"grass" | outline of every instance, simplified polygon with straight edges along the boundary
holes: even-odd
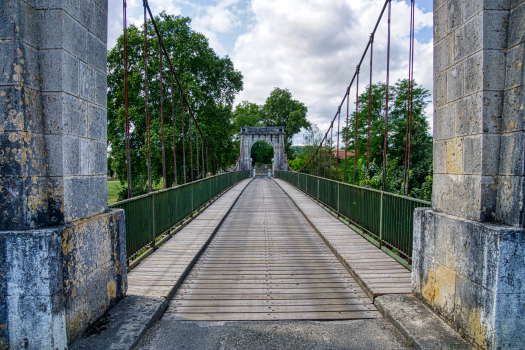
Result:
[[[120,181],[118,180],[109,180],[107,181],[108,191],[108,204],[111,204],[117,202],[118,198],[118,193],[121,189]]]
[[[109,178],[107,182],[108,190],[108,204],[110,204],[114,203],[118,201],[118,193],[123,187],[121,185],[119,180],[109,180]],[[153,185],[153,191],[156,191],[162,189],[163,185],[161,180],[159,183]]]

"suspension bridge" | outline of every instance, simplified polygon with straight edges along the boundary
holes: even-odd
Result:
[[[138,81],[128,80],[127,5],[123,0],[123,95],[127,198],[108,206],[106,177],[107,105],[107,0],[86,0],[81,5],[11,0],[2,3],[0,41],[3,72],[0,83],[0,155],[2,294],[0,306],[0,349],[134,348],[144,334],[154,338],[155,323],[190,321],[346,321],[375,322],[386,318],[396,327],[377,335],[394,349],[407,347],[398,331],[419,348],[438,346],[465,348],[520,349],[523,345],[525,278],[523,215],[523,90],[524,1],[434,1],[434,182],[432,203],[408,196],[411,155],[416,6],[410,0],[410,19],[392,19],[392,0],[385,1],[348,86],[326,133],[305,165],[297,171],[288,168],[285,152],[285,126],[240,128],[240,155],[235,167],[221,159],[179,75],[147,0],[144,4],[143,82],[147,183],[147,194],[133,194],[133,149],[129,88]],[[381,155],[383,170],[387,167],[389,140],[389,98],[391,22],[404,21],[409,29],[408,72],[403,195],[385,191],[387,171],[383,171],[382,190],[357,185],[355,170],[350,180],[346,155],[351,141],[356,163],[359,142],[366,142],[366,168],[370,167],[371,114],[374,47],[380,25],[386,26],[386,101]],[[160,105],[162,189],[154,192],[152,172],[151,102]],[[262,139],[274,146],[274,167],[267,178],[254,178],[249,158],[251,146]],[[359,94],[359,76],[369,69],[367,139],[357,137],[358,104],[351,108],[351,93]],[[149,83],[160,84],[160,101],[150,101]],[[173,156],[173,183],[168,183],[167,157]],[[148,65],[154,41],[159,66]],[[382,347],[356,336],[362,348]],[[171,127],[173,139],[169,148],[164,130]],[[341,145],[345,146],[344,165],[339,156]],[[169,105],[171,124],[164,116]],[[356,135],[348,135],[353,122]]]

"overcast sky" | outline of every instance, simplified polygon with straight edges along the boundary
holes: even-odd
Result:
[[[288,88],[294,97],[308,106],[308,119],[319,126],[324,134],[336,112],[365,47],[385,0],[149,0],[153,13],[158,14],[163,10],[170,14],[187,16],[192,19],[191,28],[206,35],[211,46],[219,56],[230,56],[236,69],[241,71],[244,77],[244,89],[236,99],[236,103],[246,100],[262,104],[274,87]],[[414,76],[416,81],[432,92],[433,29],[432,0],[416,0],[416,35]],[[390,78],[393,83],[401,78],[408,78],[409,28],[409,2],[392,0],[392,13]],[[376,34],[374,46],[373,82],[386,81],[386,14]],[[108,49],[114,46],[117,38],[122,32],[122,0],[109,0],[109,13]],[[140,25],[143,21],[142,0],[128,0],[128,22]],[[360,89],[361,93],[369,77],[369,58],[365,58],[360,75]],[[430,102],[426,114],[432,124],[433,107]],[[303,136],[299,135],[293,139],[295,144],[301,144]],[[351,103],[355,102],[355,89],[351,90]]]

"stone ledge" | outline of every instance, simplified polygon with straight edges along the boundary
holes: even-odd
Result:
[[[386,295],[375,298],[374,304],[385,318],[393,324],[405,337],[414,348],[419,350],[428,349],[477,349],[464,339],[444,321],[413,295]]]

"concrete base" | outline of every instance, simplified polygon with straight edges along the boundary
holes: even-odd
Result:
[[[488,349],[522,349],[525,342],[525,262],[525,234],[523,229],[489,223],[482,223],[448,215],[425,208],[419,208],[414,212],[414,244],[412,282],[414,293],[474,342],[478,346]]]
[[[124,297],[127,282],[126,273],[126,254],[124,212],[120,210],[109,210],[108,212],[66,225],[25,231],[1,231],[0,248],[1,271],[0,302],[0,348],[19,349],[64,349],[92,323]]]

